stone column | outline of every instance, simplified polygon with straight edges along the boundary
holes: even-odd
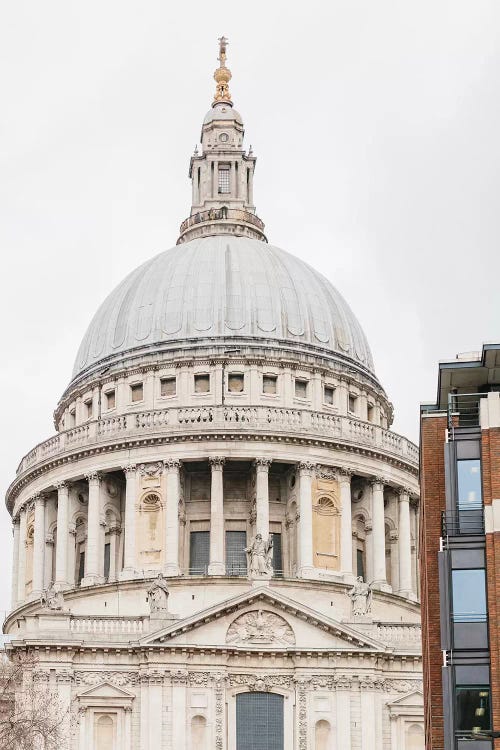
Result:
[[[87,708],[81,705],[78,710],[79,722],[79,750],[88,750],[86,726],[87,722]]]
[[[132,706],[126,706],[124,710],[125,714],[124,719],[124,746],[125,750],[132,750]]]
[[[82,580],[82,586],[92,585],[103,582],[103,577],[99,574],[101,529],[100,522],[100,500],[101,474],[95,471],[85,475],[89,485],[88,506],[87,531],[87,540],[85,562],[85,576]]]
[[[34,539],[33,556],[33,584],[31,597],[35,598],[39,597],[43,590],[44,586],[44,564],[45,542],[45,498],[42,494],[35,497]]]
[[[386,578],[385,537],[384,502],[384,480],[378,477],[374,477],[371,482],[372,490],[372,521],[373,553],[373,580],[372,584],[374,588],[386,591],[390,590]]]
[[[57,520],[56,557],[56,566],[55,585],[58,590],[62,590],[69,587],[68,566],[68,549],[69,527],[69,488],[66,482],[61,482],[56,485],[58,493]]]
[[[176,459],[169,459],[164,463],[166,474],[166,512],[165,535],[165,576],[180,576],[179,559],[179,512],[180,490],[180,461]]]
[[[108,581],[117,581],[117,550],[119,537],[121,533],[120,525],[116,524],[109,528],[110,557],[109,577]]]
[[[72,676],[69,670],[64,670],[56,674],[57,686],[57,693],[63,715],[61,719],[61,736],[58,745],[58,750],[70,750],[71,744],[71,692]]]
[[[172,729],[172,747],[179,750],[186,747],[186,718],[187,714],[186,707],[186,680],[182,677],[174,678],[172,685],[172,714],[174,718]],[[216,744],[217,749],[220,746]],[[196,749],[201,750],[201,748]]]
[[[256,458],[254,463],[256,474],[256,533],[261,535],[264,540],[267,540],[269,536],[269,468],[271,464],[271,460],[266,458]]]
[[[139,746],[141,750],[149,750],[149,677],[145,674],[140,675],[140,720],[139,729],[140,739]],[[176,750],[180,750],[180,748],[176,748]]]
[[[163,708],[162,704],[163,682],[163,677],[161,674],[149,675],[149,697],[148,701],[149,705],[149,746],[150,750],[161,748],[163,744],[161,740]],[[174,715],[174,721],[179,721],[182,717]]]
[[[18,601],[18,590],[19,586],[18,582],[19,566],[20,533],[20,518],[18,516],[13,518],[13,559],[12,566],[11,589],[11,605],[12,609],[15,609]]]
[[[352,682],[350,677],[340,675],[335,683],[336,693],[337,736],[335,747],[348,749],[351,748],[351,700]]]
[[[312,477],[314,469],[314,464],[307,462],[298,463],[299,473],[299,514],[300,512],[298,543],[299,545],[299,564],[298,576],[305,578],[310,577],[314,570],[313,561],[312,518]]]
[[[124,568],[120,575],[120,578],[129,578],[133,576],[135,566],[136,544],[135,524],[136,520],[136,514],[135,509],[137,486],[137,472],[135,463],[123,467],[126,480],[125,505],[125,528],[124,551]]]
[[[405,487],[399,489],[399,501],[398,505],[399,511],[399,547],[398,551],[399,559],[399,588],[398,593],[402,596],[410,597],[412,591],[411,558],[410,506],[410,490]]]
[[[338,472],[338,479],[340,486],[341,514],[341,520],[340,541],[341,545],[340,556],[340,571],[351,580],[353,576],[353,556],[352,533],[351,494],[351,482],[352,470],[345,468],[341,468]]]
[[[210,555],[208,571],[208,575],[225,575],[224,552],[224,512],[223,489],[223,469],[225,461],[224,457],[209,457],[209,461],[211,468],[211,505],[210,528]]]
[[[361,722],[361,750],[379,750],[377,739],[375,688],[373,680],[368,677],[360,679],[360,711],[362,719]]]
[[[19,543],[18,581],[17,596],[18,605],[26,599],[26,558],[27,536],[27,509],[25,505],[21,510],[19,516],[20,520]]]

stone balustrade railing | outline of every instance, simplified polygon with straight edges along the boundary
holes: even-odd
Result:
[[[149,617],[85,617],[71,616],[69,619],[69,629],[71,633],[76,635],[80,634],[109,635],[132,635],[139,636],[148,631]]]
[[[143,435],[152,436],[159,433],[182,434],[201,430],[205,432],[218,431],[237,431],[263,433],[294,433],[298,437],[318,437],[333,438],[356,445],[366,445],[402,459],[414,467],[418,466],[419,455],[417,446],[404,437],[371,423],[350,417],[313,411],[281,407],[251,406],[200,406],[194,407],[172,408],[130,413],[102,418],[62,432],[39,444],[23,458],[17,470],[18,475],[38,464],[81,446],[93,445],[110,442],[115,438],[132,438]]]
[[[378,623],[375,637],[379,640],[388,645],[392,645],[400,647],[406,644],[408,648],[421,648],[421,627],[419,624],[403,623]]]

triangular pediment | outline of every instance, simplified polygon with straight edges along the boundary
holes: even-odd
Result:
[[[112,698],[117,699],[134,699],[134,694],[122,688],[116,686],[108,682],[104,681],[103,682],[79,693],[78,696],[81,699],[91,699],[104,698],[108,699]]]
[[[422,707],[424,703],[423,700],[423,695],[421,691],[417,690],[410,692],[395,700],[388,703],[387,705],[392,708],[398,708],[413,707],[417,706]]]
[[[144,637],[141,641],[144,645],[175,646],[209,648],[219,647],[240,650],[313,650],[384,651],[386,646],[345,624],[332,619],[267,587],[261,587],[244,593],[180,620]]]

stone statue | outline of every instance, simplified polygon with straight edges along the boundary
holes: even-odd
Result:
[[[363,616],[369,614],[371,610],[372,591],[371,590],[370,585],[364,582],[362,577],[358,575],[353,586],[347,594],[351,600],[351,610],[352,616]]]
[[[157,577],[148,590],[148,597],[151,613],[158,612],[167,612],[168,608],[168,601],[169,593],[166,580],[164,578],[162,573],[160,572]]]
[[[272,536],[269,537],[267,541],[263,540],[262,536],[259,532],[253,540],[250,546],[245,549],[248,557],[248,568],[250,577],[269,577],[272,573],[272,566],[273,544]]]
[[[43,591],[40,597],[40,603],[43,608],[45,608],[56,611],[59,611],[63,609],[64,601],[64,597],[62,592],[55,589],[54,585],[55,584],[51,583],[48,589]]]

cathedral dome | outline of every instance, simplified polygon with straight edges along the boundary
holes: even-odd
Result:
[[[218,102],[208,111],[204,119],[204,126],[214,121],[221,121],[225,120],[230,121],[235,121],[241,125],[243,125],[243,121],[240,113],[233,108],[231,104],[227,103]]]
[[[198,346],[220,344],[228,345],[271,346],[278,341],[283,348],[347,361],[366,373],[373,375],[373,361],[367,341],[359,323],[342,297],[326,278],[298,258],[264,242],[243,237],[212,236],[184,243],[162,253],[143,264],[125,278],[103,303],[92,320],[79,349],[73,372],[74,380],[83,373],[136,356],[180,348],[194,343]]]

